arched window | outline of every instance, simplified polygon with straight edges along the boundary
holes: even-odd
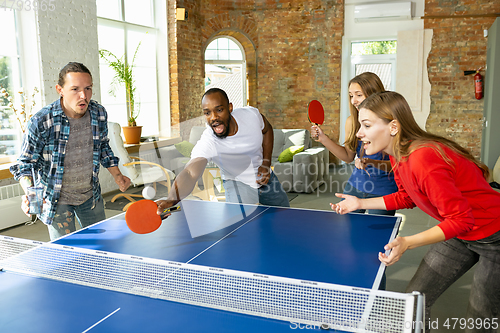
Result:
[[[247,105],[247,96],[246,63],[243,48],[237,40],[228,36],[216,38],[210,42],[205,51],[205,90],[216,87],[224,90],[228,95],[230,101],[235,108]]]

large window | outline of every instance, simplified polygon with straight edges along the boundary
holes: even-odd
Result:
[[[21,89],[20,68],[20,60],[16,29],[16,22],[15,11],[2,9],[0,3],[0,28],[2,32],[2,41],[0,44],[0,89],[4,88],[12,99],[11,101],[0,95],[0,163],[6,163],[16,160],[20,147],[21,131],[14,110],[8,105],[12,102],[17,109],[20,109],[21,104],[23,103],[22,96],[18,93]]]
[[[351,71],[352,77],[368,71],[377,74],[383,83],[386,90],[395,90],[396,60],[397,41],[391,40],[388,41],[377,41],[355,42],[351,43]]]
[[[340,129],[339,142],[343,143],[346,137],[345,128],[345,123],[350,114],[348,91],[348,82],[354,77],[364,72],[372,72],[378,75],[384,85],[386,90],[395,90],[396,67],[397,51],[397,40],[349,40],[348,38],[343,46],[343,66],[349,69],[347,77],[343,77],[342,98],[341,96]]]
[[[243,49],[237,40],[227,37],[220,37],[210,42],[205,51],[205,90],[216,87],[222,89],[227,93],[230,100],[234,107],[241,107],[247,105],[247,89],[248,85],[246,81],[246,66]]]
[[[133,71],[137,90],[136,95],[136,100],[139,104],[140,111],[136,124],[143,127],[142,136],[155,135],[159,133],[158,121],[151,120],[158,120],[159,108],[158,104],[157,63],[157,40],[158,30],[155,25],[154,1],[150,0],[97,0],[98,31],[99,49],[106,49],[129,64],[134,64]],[[116,122],[123,126],[127,126],[127,115],[125,86],[118,86],[113,90],[112,81],[116,72],[101,58],[100,65],[101,102],[107,108],[109,121]]]

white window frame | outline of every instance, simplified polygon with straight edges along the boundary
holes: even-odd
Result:
[[[248,85],[247,82],[246,59],[246,55],[243,47],[238,40],[231,36],[223,35],[219,35],[209,40],[207,44],[207,48],[213,42],[217,39],[224,38],[228,39],[234,42],[240,49],[242,56],[242,60],[209,60],[205,59],[206,47],[204,51],[203,50],[205,64],[224,65],[240,65],[242,74],[242,101],[248,101],[247,96]]]
[[[156,36],[156,93],[157,109],[156,113],[157,121],[157,133],[147,133],[144,135],[150,135],[164,137],[168,137],[171,135],[170,106],[169,107],[170,99],[169,90],[160,92],[160,87],[169,86],[168,53],[167,20],[166,22],[167,11],[166,4],[160,0],[150,0],[152,4],[152,12],[153,26],[142,25],[125,21],[125,7],[124,9],[125,0],[119,0],[121,12],[120,15],[121,19],[118,20],[97,16],[98,24],[104,24],[108,26],[114,26],[122,28],[124,32],[123,39],[124,50],[127,50],[127,30],[139,31],[151,33],[153,30]],[[107,94],[108,85],[101,83],[101,94]],[[101,58],[100,60],[100,66],[107,66]],[[140,123],[143,119],[139,118],[138,125],[145,125]],[[149,122],[150,124],[155,122]]]
[[[386,64],[391,63],[391,82],[390,87],[386,87],[387,90],[395,91],[396,73],[396,54],[380,54],[378,55],[360,55],[352,56],[351,61],[351,78],[356,76],[356,65],[365,64],[379,64],[383,63]]]
[[[343,37],[342,46],[342,68],[348,69],[347,74],[349,75],[342,75],[341,80],[341,92],[340,125],[339,142],[342,146],[346,139],[345,126],[346,121],[350,114],[348,91],[348,85],[350,80],[355,76],[355,69],[357,64],[384,63],[391,63],[391,85],[390,90],[395,90],[396,84],[396,76],[397,54],[361,55],[352,55],[352,43],[382,41],[393,41],[398,39],[395,37],[365,38],[349,38]]]
[[[24,36],[23,31],[23,27],[32,20],[34,16],[33,12],[12,10],[14,17],[16,44],[17,51],[16,56],[8,55],[11,59],[11,69],[13,78],[12,87],[12,96],[17,107],[21,103],[18,91],[24,89],[26,93],[31,95],[35,86],[41,91],[40,79],[38,70],[30,71],[33,68],[33,59],[28,59],[29,55],[33,55],[33,52],[23,52],[24,49],[33,49],[38,50],[36,41],[29,38],[22,38],[29,36]],[[9,133],[0,133],[3,135],[17,135],[17,142],[14,143],[18,153],[11,156],[10,160],[4,160],[0,162],[2,164],[13,162],[17,159],[22,140],[22,133],[19,123],[15,122],[15,128],[5,131]],[[36,104],[34,108],[29,111],[33,114],[41,108],[41,93],[35,95],[34,100]],[[0,6],[0,10],[11,11],[8,7],[4,8]],[[29,29],[25,29],[27,34]],[[32,64],[31,66],[25,66],[28,64]],[[25,74],[29,72],[29,77]],[[1,107],[3,110],[7,107]],[[34,41],[34,43],[29,43]]]

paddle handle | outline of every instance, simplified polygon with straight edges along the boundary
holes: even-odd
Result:
[[[314,135],[314,139],[318,139],[319,137],[319,132],[315,137]],[[319,126],[318,123],[315,123],[316,126]]]
[[[180,206],[171,206],[173,207],[166,208],[160,215],[160,216],[162,220],[165,219],[166,216],[165,215],[182,210]]]

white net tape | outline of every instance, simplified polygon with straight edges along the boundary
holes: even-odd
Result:
[[[325,325],[329,327],[351,332],[407,332],[403,327],[413,320],[414,302],[414,295],[372,290],[243,272],[119,254],[52,244],[45,244],[31,250],[9,258],[3,261],[2,265],[5,270],[99,288],[236,312],[283,320],[288,322],[319,326]]]
[[[44,244],[43,242],[29,240],[17,238],[6,236],[0,236],[0,261],[1,261],[10,257]]]

